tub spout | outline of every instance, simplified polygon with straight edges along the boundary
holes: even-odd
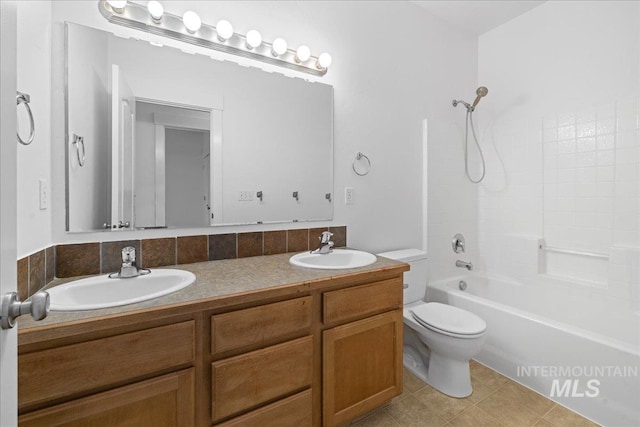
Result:
[[[473,270],[473,264],[470,262],[466,262],[459,260],[457,260],[456,263],[456,267],[463,268],[465,268],[470,271]]]

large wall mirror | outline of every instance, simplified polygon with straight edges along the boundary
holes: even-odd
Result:
[[[177,49],[119,37],[107,32],[67,22],[66,35],[67,231],[76,232],[103,230],[192,227],[300,221],[331,220],[333,211],[333,88],[329,86],[183,52]]]

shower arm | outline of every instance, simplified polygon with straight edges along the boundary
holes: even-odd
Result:
[[[473,112],[475,109],[475,105],[471,105],[468,103],[462,100],[454,100],[453,99],[452,104],[456,108],[459,103],[464,105],[466,108],[468,112]]]

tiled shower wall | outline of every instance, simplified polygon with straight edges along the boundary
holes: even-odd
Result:
[[[546,2],[479,37],[478,82],[490,90],[477,109],[481,143],[487,158],[487,178],[479,186],[478,267],[493,273],[514,276],[535,287],[544,274],[567,279],[551,282],[571,287],[588,287],[599,301],[611,296],[623,305],[638,299],[640,288],[640,144],[638,135],[640,80],[640,7],[637,2]],[[572,255],[544,250],[539,246],[591,253]]]
[[[480,269],[524,279],[534,274],[541,273],[568,279],[582,284],[607,289],[632,281],[640,240],[640,102],[636,98],[598,105],[581,106],[570,112],[536,118],[495,121],[483,135],[488,174],[479,191],[479,224],[480,256],[477,264]],[[539,244],[555,248],[591,253],[599,257],[564,254],[539,249]]]
[[[543,234],[542,214],[543,210],[542,161],[542,151],[540,141],[540,119],[519,118],[484,124],[486,130],[480,136],[485,154],[487,174],[485,179],[478,189],[478,235],[480,248],[477,263],[479,269],[495,273],[518,277],[526,276],[537,273],[537,241]]]
[[[624,280],[615,263],[611,264],[607,258],[617,249],[640,247],[640,214],[639,181],[640,157],[638,115],[638,99],[629,99],[580,109],[575,113],[543,118],[544,184],[544,237],[546,244],[550,246],[587,252],[603,256],[593,257],[547,253],[545,269],[548,274],[582,280],[593,286],[607,288],[610,281]]]
[[[584,109],[579,112],[543,118],[544,184],[544,223],[545,239],[549,245],[608,254],[611,245],[639,246],[639,178],[640,152],[638,148],[638,99],[633,99]]]
[[[332,240],[337,248],[347,246],[347,226],[304,229],[282,230],[190,236],[136,240],[100,242],[58,245],[50,247],[18,260],[18,291],[20,298],[24,300],[41,289],[56,277],[62,278],[96,274],[104,274],[117,271],[121,265],[121,251],[123,247],[132,246],[136,249],[137,265],[143,268],[152,268],[172,265],[294,252],[299,252],[316,248],[318,239],[323,231],[333,232]]]

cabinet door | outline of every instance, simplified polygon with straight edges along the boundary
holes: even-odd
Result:
[[[51,427],[55,426],[82,427],[98,426],[103,427],[136,427],[143,426],[166,427],[194,427],[194,369],[192,368],[137,383],[26,414],[19,417],[19,427]]]
[[[378,315],[323,331],[323,425],[328,426],[341,425],[379,406],[402,392],[402,309]]]

